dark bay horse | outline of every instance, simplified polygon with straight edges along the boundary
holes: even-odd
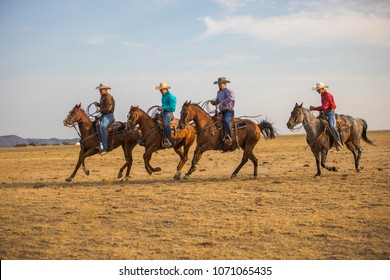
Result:
[[[287,123],[287,127],[292,130],[297,124],[302,123],[307,135],[306,140],[311,149],[312,152],[315,157],[317,169],[315,176],[321,176],[321,166],[330,171],[337,171],[336,167],[330,167],[326,165],[326,161],[329,149],[335,144],[333,138],[329,133],[329,128],[326,122],[321,119],[316,117],[305,108],[303,108],[303,103],[300,105],[296,104]],[[363,150],[360,143],[360,139],[369,144],[374,145],[372,141],[367,138],[367,123],[363,119],[355,118],[344,115],[339,115],[344,125],[340,134],[341,140],[352,153],[354,157],[355,165],[355,169],[358,173],[362,169],[359,164],[361,156]]]
[[[241,129],[237,129],[233,128],[233,141],[232,146],[225,146],[221,134],[223,129],[221,126],[221,121],[217,121],[212,117],[197,104],[189,102],[185,102],[182,107],[179,126],[182,129],[189,126],[188,125],[190,121],[194,121],[196,127],[197,137],[197,144],[191,167],[185,177],[187,178],[196,170],[196,166],[201,158],[202,154],[206,151],[211,150],[231,151],[239,148],[243,148],[243,155],[242,160],[231,176],[231,178],[235,178],[243,165],[250,159],[254,166],[254,177],[257,177],[258,161],[253,153],[253,149],[260,139],[260,133],[262,133],[270,138],[274,138],[275,134],[274,129],[271,124],[265,121],[259,124],[256,124],[252,121],[248,119],[241,119]]]
[[[145,152],[143,156],[144,160],[145,168],[149,175],[150,175],[154,172],[162,171],[160,167],[154,168],[149,164],[153,153],[164,148],[162,146],[162,135],[159,124],[150,116],[144,111],[137,106],[131,106],[128,116],[128,123],[133,127],[137,125],[142,133],[142,138],[145,144]],[[188,153],[191,146],[194,143],[196,136],[194,127],[191,125],[180,131],[176,131],[172,136],[174,151],[181,157],[177,167],[177,171],[174,177],[178,181],[181,176],[181,170],[188,159]]]
[[[80,151],[78,161],[73,172],[66,180],[67,182],[71,182],[75,176],[81,164],[84,171],[89,176],[89,171],[85,164],[85,159],[99,152],[98,147],[100,143],[99,137],[93,123],[81,107],[81,103],[79,105],[75,105],[63,122],[65,126],[71,127],[77,124],[80,132]],[[121,146],[124,152],[126,163],[121,168],[118,174],[118,178],[122,177],[123,170],[127,167],[126,176],[128,179],[132,163],[132,150],[137,144],[138,139],[140,139],[140,132],[136,130],[131,130],[125,127],[124,129],[113,133],[109,133],[108,137],[109,151]]]

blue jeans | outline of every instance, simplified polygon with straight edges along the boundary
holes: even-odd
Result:
[[[114,117],[112,113],[108,114],[104,114],[102,115],[98,118],[100,122],[100,134],[101,142],[103,146],[104,149],[107,149],[107,132],[106,130],[109,125],[114,121]]]
[[[223,122],[226,133],[232,138],[232,129],[230,123],[230,122],[234,115],[234,110],[225,110],[223,111],[222,112],[223,118]]]
[[[164,126],[164,131],[167,139],[172,143],[171,132],[171,130],[170,123],[173,116],[173,112],[163,111],[162,115]]]
[[[337,140],[341,142],[340,136],[336,128],[336,123],[335,112],[325,112],[325,114],[327,117],[329,121],[330,127],[332,130],[334,134],[335,135],[337,136]]]

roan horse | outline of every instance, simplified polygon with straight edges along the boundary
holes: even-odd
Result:
[[[144,141],[145,151],[143,156],[144,160],[145,168],[149,175],[150,175],[154,172],[162,171],[159,167],[154,168],[149,164],[153,153],[159,150],[164,149],[161,144],[162,142],[162,135],[159,124],[149,115],[137,106],[131,106],[128,116],[128,123],[132,126],[138,125],[139,129],[142,133],[142,140]],[[194,127],[191,125],[180,131],[175,131],[174,135],[172,135],[173,144],[173,148],[180,157],[180,159],[174,179],[179,180],[181,176],[181,170],[188,159],[188,153],[191,146],[194,143],[196,136]]]
[[[248,119],[240,119],[241,123],[240,128],[233,127],[233,141],[232,146],[226,146],[223,141],[222,136],[222,130],[221,121],[213,119],[213,118],[197,104],[189,102],[185,102],[182,107],[179,127],[183,129],[188,126],[189,121],[194,121],[196,127],[197,139],[197,145],[190,169],[184,178],[188,178],[196,169],[196,166],[201,158],[202,154],[206,151],[211,150],[231,151],[241,147],[244,150],[242,160],[231,176],[231,178],[235,178],[243,165],[250,159],[254,166],[254,177],[257,177],[258,161],[253,153],[253,149],[260,139],[260,132],[270,138],[275,138],[275,133],[271,123],[264,121],[260,124],[256,124],[252,121]]]
[[[326,165],[326,161],[329,149],[333,146],[334,142],[333,138],[330,134],[328,124],[321,119],[316,117],[305,108],[303,108],[303,103],[300,105],[296,104],[287,123],[287,127],[291,130],[301,122],[306,131],[306,140],[316,160],[317,172],[315,176],[321,176],[321,166],[330,171],[337,171],[336,167],[330,167]],[[358,172],[362,169],[359,164],[361,156],[363,150],[360,143],[360,139],[363,139],[367,144],[374,145],[372,141],[367,138],[367,123],[363,119],[355,118],[344,115],[339,115],[337,120],[341,119],[343,123],[342,130],[340,134],[341,140],[352,153],[354,157],[356,171]]]
[[[80,135],[80,151],[78,161],[73,172],[66,180],[67,182],[71,182],[75,176],[81,164],[86,175],[90,173],[84,162],[86,158],[96,154],[99,152],[98,148],[100,140],[93,123],[81,107],[81,103],[79,105],[75,105],[63,122],[65,126],[71,127],[78,124]],[[122,177],[123,170],[127,167],[126,176],[128,179],[133,159],[132,158],[132,150],[137,144],[137,140],[140,139],[140,132],[136,130],[132,130],[125,128],[117,132],[111,133],[108,134],[109,151],[113,150],[120,146],[122,146],[125,155],[126,163],[121,168],[118,174],[118,178]]]

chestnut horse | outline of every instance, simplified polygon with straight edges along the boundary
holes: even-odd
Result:
[[[139,129],[142,133],[142,140],[144,141],[145,151],[143,156],[144,160],[145,168],[149,175],[150,175],[154,172],[162,171],[159,167],[154,168],[149,164],[153,153],[164,148],[162,146],[162,135],[159,124],[149,115],[137,106],[131,106],[128,116],[128,123],[132,126],[138,125]],[[173,148],[180,157],[180,159],[174,179],[179,180],[181,176],[181,170],[188,159],[188,153],[191,146],[194,142],[196,137],[194,126],[189,125],[184,129],[180,131],[176,131],[172,136],[173,144]]]
[[[307,135],[306,140],[316,160],[317,172],[315,176],[321,176],[321,166],[330,171],[337,171],[336,167],[330,167],[326,165],[326,161],[329,149],[334,145],[333,137],[328,133],[330,133],[328,124],[319,118],[316,117],[305,108],[303,107],[303,103],[299,106],[296,102],[295,106],[287,123],[287,127],[291,130],[293,130],[295,126],[301,123],[305,129]],[[372,141],[367,138],[367,124],[365,120],[344,115],[338,115],[339,117],[337,121],[342,120],[343,126],[340,135],[342,141],[345,145],[353,154],[355,163],[355,169],[358,173],[362,169],[359,164],[361,156],[363,150],[360,143],[360,139],[369,144],[374,145]]]
[[[80,105],[75,105],[63,122],[64,126],[73,127],[78,124],[80,138],[80,151],[78,161],[73,172],[66,180],[67,182],[71,182],[75,176],[81,164],[86,175],[90,173],[84,162],[86,158],[96,154],[99,152],[98,146],[100,145],[100,141],[99,136],[94,126],[94,124],[89,118],[85,112],[81,107],[81,103]],[[137,140],[140,139],[140,132],[137,130],[131,130],[125,127],[124,129],[110,133],[108,136],[109,151],[112,151],[121,145],[124,152],[126,163],[123,165],[118,174],[118,178],[122,177],[123,170],[127,167],[126,176],[126,180],[129,176],[132,163],[132,150],[137,144]]]
[[[212,117],[197,104],[189,102],[185,102],[182,107],[179,126],[182,129],[188,126],[189,121],[194,121],[197,132],[197,144],[191,167],[184,178],[188,178],[196,169],[196,166],[201,158],[202,154],[206,151],[211,150],[231,151],[239,148],[243,148],[243,155],[242,160],[231,176],[231,178],[235,178],[243,165],[250,159],[254,166],[254,172],[253,176],[257,178],[258,161],[256,157],[253,153],[253,149],[260,139],[260,132],[270,138],[274,138],[275,134],[273,126],[269,122],[263,121],[259,124],[256,124],[252,121],[248,119],[239,119],[241,124],[240,127],[233,126],[233,142],[231,146],[224,145],[222,134],[223,129],[221,120],[216,120]]]

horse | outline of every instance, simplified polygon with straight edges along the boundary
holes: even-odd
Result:
[[[81,104],[76,104],[63,121],[64,126],[73,127],[77,124],[80,132],[79,134],[80,138],[80,151],[77,163],[73,172],[66,180],[67,182],[71,182],[75,176],[81,164],[86,175],[91,174],[85,164],[85,159],[100,152],[98,148],[100,143],[99,135],[95,126],[81,107]],[[124,169],[127,167],[125,179],[129,178],[129,175],[133,159],[132,156],[132,151],[137,144],[137,140],[140,139],[140,132],[136,130],[131,130],[126,127],[121,130],[112,132],[108,134],[109,151],[112,151],[121,145],[124,152],[126,163],[121,168],[118,174],[118,178],[122,178]]]
[[[134,127],[138,125],[142,135],[142,141],[144,142],[145,150],[143,157],[146,171],[150,176],[154,172],[162,171],[159,167],[154,168],[149,164],[153,153],[161,149],[165,149],[162,145],[163,138],[159,123],[155,120],[144,111],[137,106],[131,106],[128,116],[128,123]],[[180,160],[177,166],[177,170],[174,179],[179,180],[181,176],[181,171],[188,158],[188,152],[195,140],[196,136],[194,127],[191,125],[180,131],[175,131],[172,137],[173,143],[172,147],[176,153],[180,156]]]
[[[184,178],[188,178],[196,169],[196,167],[204,152],[210,150],[231,151],[239,148],[243,148],[243,156],[241,162],[232,174],[230,178],[235,178],[240,170],[250,158],[254,167],[253,177],[257,178],[258,161],[253,152],[253,150],[260,138],[260,133],[272,139],[275,137],[275,132],[273,126],[268,121],[263,121],[259,124],[256,124],[252,121],[248,119],[239,119],[240,124],[233,126],[233,143],[229,146],[224,143],[222,135],[223,131],[222,122],[221,120],[216,120],[197,104],[186,101],[183,105],[181,111],[179,124],[179,128],[182,129],[188,126],[189,122],[194,121],[197,135],[197,144],[191,166]]]
[[[326,165],[326,161],[329,149],[331,149],[335,144],[328,123],[320,118],[315,117],[309,110],[303,107],[303,103],[299,106],[296,102],[295,106],[287,123],[287,127],[291,130],[301,122],[306,132],[306,140],[316,160],[317,172],[314,177],[321,175],[321,166],[329,171],[337,171],[336,167],[331,167]],[[358,173],[362,168],[360,165],[360,160],[363,150],[360,143],[360,139],[369,144],[374,146],[374,144],[367,136],[367,124],[365,120],[345,115],[338,115],[337,121],[341,121],[343,125],[340,135],[342,142],[352,153],[354,157],[355,169]]]

